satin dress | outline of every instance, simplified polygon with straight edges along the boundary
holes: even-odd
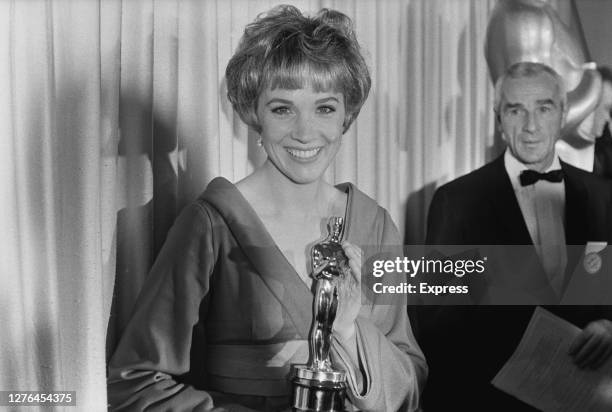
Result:
[[[176,221],[146,281],[133,314],[109,363],[108,394],[111,410],[205,411],[220,410],[282,410],[289,407],[291,391],[290,377],[291,365],[307,363],[308,357],[308,334],[311,326],[313,294],[281,252],[252,208],[234,185],[222,178],[215,178],[196,201],[185,208]],[[388,411],[417,409],[420,394],[427,372],[425,359],[413,336],[406,312],[405,297],[399,296],[393,305],[371,302],[363,305],[356,321],[357,344],[364,380],[361,392],[357,390],[356,375],[346,349],[334,338],[331,347],[331,359],[336,367],[347,371],[349,410]],[[344,238],[356,245],[401,245],[399,234],[387,212],[351,184],[342,184],[337,187],[348,194]]]

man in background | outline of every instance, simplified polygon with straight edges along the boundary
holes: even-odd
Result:
[[[591,241],[610,241],[612,229],[610,215],[612,200],[610,185],[605,180],[562,162],[554,151],[566,114],[566,96],[562,80],[554,70],[542,64],[522,62],[512,66],[498,79],[495,89],[495,107],[497,122],[507,146],[505,153],[490,163],[439,188],[430,205],[426,244],[431,245],[527,245],[536,257],[536,268],[529,276],[539,277],[546,283],[551,296],[561,296],[566,283],[568,270],[575,266],[578,258],[565,245],[584,245]],[[531,407],[493,387],[490,382],[516,347],[534,310],[533,306],[440,306],[416,308],[420,344],[430,365],[430,375],[423,397],[423,408],[428,411],[501,411],[531,411]],[[572,344],[569,355],[580,368],[597,368],[612,354],[612,324],[601,307],[557,307],[553,312],[584,329]]]

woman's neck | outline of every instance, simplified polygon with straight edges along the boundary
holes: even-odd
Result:
[[[333,209],[334,199],[334,189],[321,178],[309,183],[300,184],[292,181],[284,175],[268,160],[265,164],[252,175],[254,184],[252,189],[257,190],[256,197],[262,202],[268,205],[267,209],[270,214],[280,215],[315,216],[329,216]]]

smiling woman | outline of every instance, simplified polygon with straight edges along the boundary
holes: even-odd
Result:
[[[278,88],[273,90],[267,89],[262,92],[258,101],[257,118],[260,125],[262,144],[269,157],[264,166],[272,174],[279,172],[295,183],[311,183],[319,179],[333,160],[340,146],[345,112],[343,93],[317,92],[310,88],[291,90]]]
[[[342,243],[350,271],[338,283],[338,302],[330,353],[332,363],[347,374],[348,400],[356,409],[372,411],[415,410],[426,374],[426,362],[414,339],[406,313],[404,296],[394,306],[361,303],[361,249],[356,245],[400,246],[399,233],[386,211],[348,182],[334,187],[322,178],[338,151],[342,137],[356,117],[370,90],[370,77],[347,15],[326,8],[309,18],[292,6],[279,6],[250,24],[226,70],[228,97],[243,121],[258,133],[267,158],[263,165],[235,185],[220,177],[212,181],[201,196],[181,213],[171,230],[139,298],[132,317],[109,364],[109,400],[112,410],[141,410],[151,407],[167,410],[212,410],[219,406],[232,410],[284,410],[290,406],[289,366],[309,360],[308,336],[312,320],[313,292],[313,266],[310,251],[324,236],[323,225],[333,216],[344,217]]]

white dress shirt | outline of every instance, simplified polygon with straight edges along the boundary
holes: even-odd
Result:
[[[531,185],[522,186],[519,177],[522,171],[527,170],[527,166],[518,161],[507,148],[504,157],[505,166],[526,225],[541,262],[554,290],[560,296],[563,283],[565,269],[567,264],[567,255],[564,223],[565,209],[565,185],[561,182],[552,182],[540,180]],[[544,173],[561,168],[559,157],[555,154],[553,162]]]

